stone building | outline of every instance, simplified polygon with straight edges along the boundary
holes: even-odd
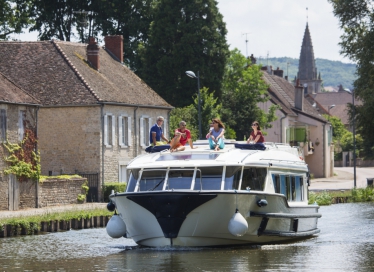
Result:
[[[10,165],[3,159],[10,155],[4,145],[5,143],[18,144],[24,139],[25,131],[31,130],[35,133],[38,108],[40,102],[38,100],[31,96],[1,73],[0,74],[0,157],[0,210],[8,210],[18,209],[18,196],[17,192],[19,184],[13,175],[5,175],[4,170]],[[35,190],[36,183],[31,185],[33,190]]]
[[[310,33],[308,23],[307,23],[302,43],[299,61],[299,68],[297,78],[302,86],[304,87],[304,92],[309,94],[321,92],[321,84],[322,82],[320,73],[317,73],[317,68],[315,63],[314,52]]]
[[[94,38],[90,38],[89,44],[55,41],[21,42],[0,42],[0,72],[27,92],[40,101],[41,106],[38,112],[38,135],[42,175],[55,175],[63,173],[76,173],[96,176],[90,186],[88,201],[97,201],[100,196],[102,182],[126,181],[126,166],[130,160],[144,151],[149,142],[149,128],[155,123],[157,115],[165,116],[164,134],[168,136],[168,117],[172,107],[123,64],[123,36],[107,36],[103,47],[99,46]]]

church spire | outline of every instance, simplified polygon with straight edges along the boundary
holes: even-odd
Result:
[[[312,80],[317,79],[317,70],[315,64],[314,52],[310,33],[309,28],[307,22],[306,27],[303,39],[300,55],[299,62],[299,79],[302,80]]]

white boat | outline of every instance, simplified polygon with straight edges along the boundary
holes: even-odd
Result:
[[[308,168],[303,159],[299,156],[298,149],[285,144],[265,143],[265,150],[242,149],[254,146],[244,145],[239,146],[239,142],[227,142],[225,148],[219,151],[210,150],[207,141],[199,141],[194,144],[198,149],[190,149],[187,145],[185,151],[171,153],[167,151],[140,155],[129,163],[128,168],[130,174],[126,192],[118,192],[110,195],[111,205],[117,209],[120,224],[107,224],[119,237],[125,236],[131,238],[139,245],[154,247],[165,246],[214,246],[274,243],[309,237],[320,232],[317,226],[319,205],[308,205]]]

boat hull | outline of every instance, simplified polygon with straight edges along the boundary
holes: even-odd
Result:
[[[230,245],[276,243],[309,237],[319,232],[317,228],[317,221],[320,216],[317,205],[307,205],[303,203],[294,203],[292,207],[289,206],[284,196],[279,194],[267,194],[262,192],[232,191],[201,191],[162,191],[159,192],[125,193],[112,195],[111,199],[115,204],[120,217],[124,220],[127,228],[127,237],[131,237],[139,245],[154,247],[165,246],[185,246],[189,247],[202,246],[223,246]],[[229,222],[237,208],[248,224],[248,231],[242,236],[233,236],[228,229]],[[266,199],[267,205],[259,207],[258,201]]]

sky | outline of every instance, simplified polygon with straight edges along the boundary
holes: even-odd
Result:
[[[338,19],[333,14],[332,5],[326,0],[217,0],[219,10],[222,15],[228,31],[227,37],[227,41],[231,49],[238,48],[244,56],[254,54],[255,58],[278,57],[284,57],[299,58],[302,41],[307,21],[309,25],[309,29],[311,34],[315,58],[319,58],[347,62],[352,62],[339,54],[340,46],[338,45],[342,31],[339,27]],[[24,41],[37,39],[37,32],[21,34],[14,37]]]
[[[266,58],[269,53],[269,57],[284,57],[299,58],[303,36],[305,31],[306,23],[308,22],[313,45],[315,58],[320,58],[348,62],[352,62],[339,54],[340,48],[338,44],[343,31],[339,28],[339,21],[333,14],[333,9],[331,4],[326,0],[218,0],[218,7],[228,30],[227,39],[231,49],[238,48],[244,56],[254,54],[255,57]],[[246,47],[246,40],[249,40]]]

